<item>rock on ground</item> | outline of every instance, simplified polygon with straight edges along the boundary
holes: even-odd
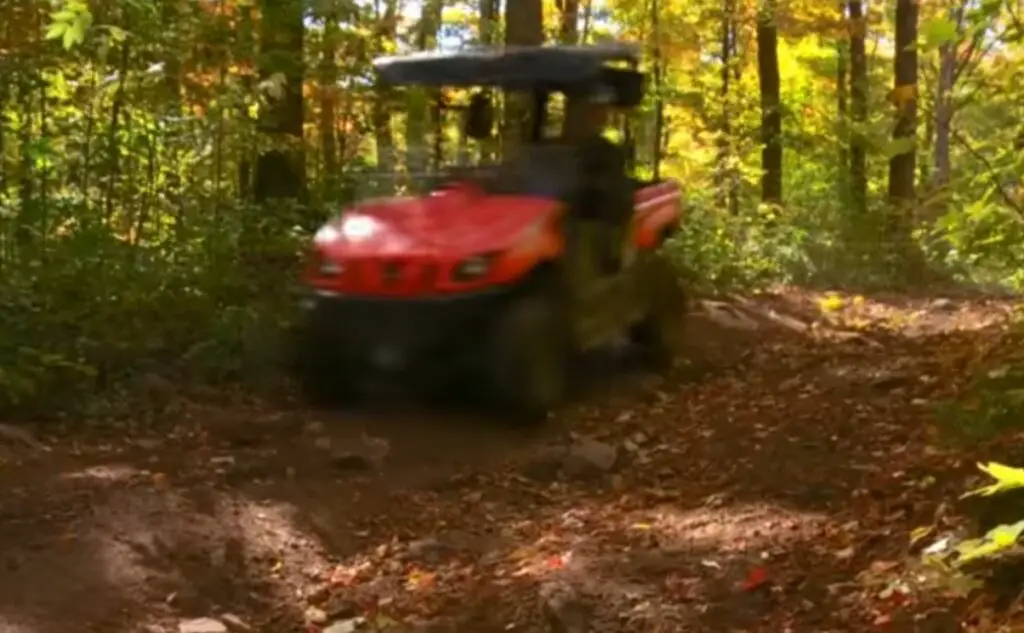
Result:
[[[186,620],[179,622],[178,629],[179,633],[228,633],[228,627],[222,622],[216,619],[210,618],[197,618],[199,619]]]
[[[615,466],[618,460],[618,451],[617,447],[592,439],[584,438],[573,445],[569,450],[563,464],[563,470],[566,475],[572,477],[581,477],[601,475],[611,471]]]

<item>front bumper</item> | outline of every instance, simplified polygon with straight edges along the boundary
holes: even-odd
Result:
[[[301,298],[301,305],[305,313],[306,343],[321,347],[323,352],[335,355],[348,364],[391,373],[436,366],[440,363],[464,360],[483,347],[489,324],[501,312],[509,294],[505,288],[481,292],[411,299],[356,296],[310,291]]]

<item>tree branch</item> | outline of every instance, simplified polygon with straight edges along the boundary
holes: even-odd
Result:
[[[954,76],[953,80],[954,84],[963,76],[970,76],[976,70],[980,63],[1003,38],[1008,29],[1003,30],[992,38],[992,39],[979,53],[978,48],[984,38],[984,31],[979,31],[972,39],[967,51],[960,58],[954,71]]]
[[[998,178],[998,169],[981,153],[977,150],[958,132],[952,131],[953,139],[965,149],[970,154],[983,165],[987,173],[988,178],[996,187],[1001,197],[1006,203],[1019,217],[1024,218],[1024,209],[1007,191]]]
[[[1017,40],[1024,38],[1024,23],[1020,16],[1016,15],[1010,0],[1005,0],[1005,7],[1010,19],[1016,32],[1014,39]]]

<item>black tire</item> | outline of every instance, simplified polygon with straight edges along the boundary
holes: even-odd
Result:
[[[492,334],[489,362],[491,378],[491,390],[496,404],[516,420],[534,423],[545,421],[549,413],[563,401],[565,395],[568,352],[566,330],[556,303],[539,294],[516,299],[502,315]]]
[[[655,254],[647,261],[639,264],[641,268],[638,277],[646,307],[646,316],[631,328],[630,337],[633,343],[639,346],[644,358],[659,370],[671,369],[682,350],[685,339],[685,318],[688,307],[688,299],[676,270],[663,256]]]
[[[350,403],[357,394],[356,378],[341,354],[319,330],[313,321],[300,326],[295,334],[294,376],[305,399],[314,406],[321,407],[337,406]]]

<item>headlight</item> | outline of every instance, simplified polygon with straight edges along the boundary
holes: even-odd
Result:
[[[466,258],[455,267],[452,273],[453,280],[459,282],[466,282],[475,280],[485,276],[490,272],[493,262],[495,258],[495,254],[482,254]]]
[[[345,238],[353,242],[364,240],[374,235],[378,229],[378,223],[373,217],[358,215],[353,215],[342,219],[341,232]]]
[[[331,225],[325,225],[318,230],[314,237],[314,242],[317,244],[326,244],[337,240],[341,235],[337,228]]]

